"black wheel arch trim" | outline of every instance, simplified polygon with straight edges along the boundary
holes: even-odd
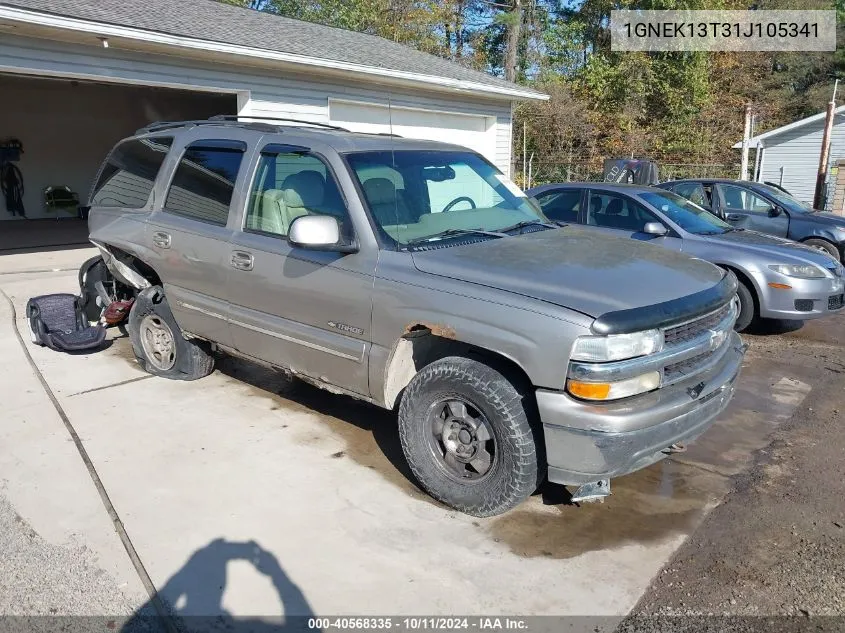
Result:
[[[648,306],[604,313],[595,320],[591,328],[594,334],[604,335],[628,333],[656,328],[668,327],[678,323],[690,320],[711,312],[731,299],[737,292],[738,283],[735,274],[728,270],[722,280],[712,287],[702,291],[676,299]]]

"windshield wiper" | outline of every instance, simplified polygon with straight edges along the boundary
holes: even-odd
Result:
[[[452,228],[432,235],[422,237],[414,238],[406,242],[404,246],[409,246],[422,243],[425,243],[448,237],[464,235],[478,235],[501,238],[510,236],[502,232],[487,231],[482,229],[466,229]]]
[[[499,230],[503,233],[509,233],[512,231],[520,230],[526,227],[533,226],[538,226],[550,229],[565,225],[562,223],[555,223],[555,224],[539,221],[541,220],[525,220],[517,223],[509,227],[504,228]]]

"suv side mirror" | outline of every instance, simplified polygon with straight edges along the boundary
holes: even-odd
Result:
[[[663,236],[668,233],[668,229],[665,225],[660,222],[649,222],[644,225],[642,232],[646,234],[657,236]]]
[[[341,238],[340,224],[335,216],[325,215],[306,215],[295,218],[290,225],[288,235],[288,241],[292,246],[306,249],[342,252],[347,253],[356,251],[357,247],[348,244],[344,244]]]

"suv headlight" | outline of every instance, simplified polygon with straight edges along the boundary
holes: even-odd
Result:
[[[780,274],[791,277],[807,279],[821,278],[825,277],[824,271],[816,265],[809,264],[803,265],[769,265],[770,269]]]
[[[567,390],[576,397],[588,400],[604,401],[618,399],[651,391],[661,386],[661,375],[659,371],[651,371],[635,377],[623,380],[602,383],[588,382],[571,379],[567,379]]]
[[[620,360],[651,354],[659,351],[663,348],[664,340],[663,334],[660,330],[654,329],[635,333],[601,336],[582,336],[577,338],[574,344],[571,356],[571,360],[600,362]]]

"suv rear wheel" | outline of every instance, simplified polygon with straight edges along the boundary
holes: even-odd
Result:
[[[509,380],[496,370],[482,363],[462,357],[447,357],[424,367],[412,380],[404,392],[399,409],[399,432],[404,453],[414,475],[425,489],[436,499],[463,512],[476,516],[490,516],[502,513],[516,506],[534,491],[540,478],[540,469],[535,444],[538,440],[528,418],[522,395]]]
[[[185,339],[171,312],[161,287],[155,286],[139,292],[129,315],[128,330],[134,353],[139,363],[145,371],[154,375],[181,380],[196,380],[213,372],[214,358],[201,343]]]

